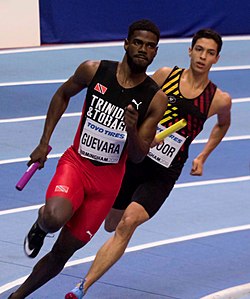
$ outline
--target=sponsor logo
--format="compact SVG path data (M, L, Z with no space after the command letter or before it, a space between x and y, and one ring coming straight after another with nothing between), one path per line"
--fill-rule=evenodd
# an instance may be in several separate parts
M139 110L139 105L143 103L142 102L136 103L138 102L134 99L133 98L132 103L134 103L136 105L136 109Z
M90 236L90 240L91 239L93 235L92 234L89 230L85 232Z
M28 237L26 237L25 240L24 248L25 252L27 255L27 256L31 256L35 249L35 248L31 250L29 247Z

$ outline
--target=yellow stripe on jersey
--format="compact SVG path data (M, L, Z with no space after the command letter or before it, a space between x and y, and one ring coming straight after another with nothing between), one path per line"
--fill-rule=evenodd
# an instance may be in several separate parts
M171 84L168 84L168 83L163 86L162 90L167 94L171 92L176 92L176 90L178 87L178 81L176 84L169 86ZM166 87L166 88L163 87L167 86Z
M182 69L177 68L179 69L174 70L170 75L167 82L162 86L162 90L167 94L173 91L175 91L175 89L178 89L178 83L180 78L181 72L182 74Z
M183 69L179 68L175 69L174 69L172 73L170 75L167 82L162 86L162 89L168 96L169 94L177 96L182 97L180 93L179 88L180 77L182 73ZM178 108L169 103L168 106L168 108L159 124L166 124L170 121L173 121L177 116L178 118Z

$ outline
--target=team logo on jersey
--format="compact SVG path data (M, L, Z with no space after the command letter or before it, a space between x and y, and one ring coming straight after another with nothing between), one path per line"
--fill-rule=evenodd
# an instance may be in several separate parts
M98 82L94 88L94 90L95 90L100 93L104 95L107 90L107 89L108 88L103 85L99 83Z
M170 104L172 104L176 103L176 98L175 97L171 95L172 96L168 96L168 100Z
M55 188L55 192L59 192L68 193L69 187L64 185L57 185Z

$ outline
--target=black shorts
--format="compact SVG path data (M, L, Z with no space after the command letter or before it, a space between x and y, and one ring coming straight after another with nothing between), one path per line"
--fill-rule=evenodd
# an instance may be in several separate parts
M120 190L115 202L113 208L121 210L125 210L128 205L132 202L136 202L143 206L151 219L156 214L169 195L181 173L184 164L177 164L168 168L166 168L151 160L150 158L146 157L142 163L136 164L127 161L126 170Z

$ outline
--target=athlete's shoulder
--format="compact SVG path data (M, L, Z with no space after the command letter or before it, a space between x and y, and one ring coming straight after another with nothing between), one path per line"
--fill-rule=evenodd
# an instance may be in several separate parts
M159 85L157 86L162 86L164 82L171 72L172 72L173 68L172 68L165 66L163 67L162 67L156 70L154 74L153 74L151 78Z
M221 90L222 89L217 88L209 111L209 117L216 114L230 114L231 107L232 105L232 101L231 97L229 93Z
M217 87L214 98L215 101L219 101L223 106L227 107L231 107L232 101L232 99L229 93L218 88Z
M73 80L76 82L85 82L88 84L90 83L94 76L96 72L100 65L101 61L93 60L86 60L79 65L75 72L73 76Z
M101 61L95 60L87 60L83 62L77 67L75 74L79 76L80 75L84 74L86 72L96 72L96 71L100 65Z
M100 60L87 60L83 62L78 66L77 70L78 72L82 72L88 70L96 70L99 66L101 62Z

